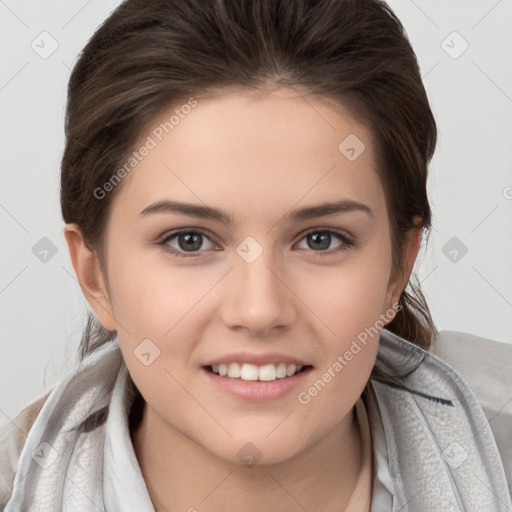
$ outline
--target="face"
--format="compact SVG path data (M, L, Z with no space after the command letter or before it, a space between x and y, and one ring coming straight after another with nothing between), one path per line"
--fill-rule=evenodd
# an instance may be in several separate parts
M283 462L311 447L346 423L369 377L377 353L379 336L368 336L369 328L380 328L392 319L391 308L401 292L392 279L390 226L384 191L376 172L370 132L341 107L311 96L303 98L293 90L284 89L257 96L233 92L213 97L196 97L197 104L167 133L154 129L169 120L174 108L161 117L140 140L152 147L125 179L113 205L105 237L109 296L102 306L90 301L104 327L118 332L122 353L134 381L146 401L145 413L165 431L185 436L206 452L238 464L245 455L257 455L261 463ZM284 367L292 375L294 366L304 367L297 375L282 377ZM339 208L318 209L326 203L339 203ZM223 364L233 377L217 375L212 371L225 372ZM237 362L243 375L238 377Z

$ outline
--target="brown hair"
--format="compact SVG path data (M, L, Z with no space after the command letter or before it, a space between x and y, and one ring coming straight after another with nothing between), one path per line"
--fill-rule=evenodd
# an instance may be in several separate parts
M125 0L100 26L82 51L69 79L65 130L66 142L61 168L61 207L65 223L77 223L89 248L96 250L104 271L103 237L111 206L122 185L117 186L100 200L93 191L105 184L133 151L144 129L166 109L188 97L230 86L253 91L264 90L268 85L297 87L347 106L371 127L379 174L385 190L391 229L394 272L404 272L404 240L417 215L421 218L423 236L430 234L431 214L426 188L429 163L435 150L437 130L422 81L416 57L401 22L382 0ZM385 328L428 350L437 331L427 304L413 273L407 289L401 295L399 312ZM80 347L80 359L116 337L116 333L104 329L90 312Z

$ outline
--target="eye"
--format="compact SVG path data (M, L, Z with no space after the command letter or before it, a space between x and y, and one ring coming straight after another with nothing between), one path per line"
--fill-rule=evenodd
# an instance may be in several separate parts
M178 257L191 257L198 256L197 251L201 248L204 239L210 240L203 231L186 229L172 233L163 240L160 244L167 251ZM169 242L175 238L178 246L179 247L175 248Z
M301 240L305 240L309 247L314 247L315 256L329 256L349 249L355 244L350 238L343 233L339 231L331 229L316 229L308 232ZM334 237L343 242L335 248L330 250L325 250L331 245L333 237Z
M166 251L177 257L193 257L200 256L202 251L201 248L205 239L210 241L210 247L203 248L203 250L210 249L214 246L209 237L202 230L183 229L171 233L159 243ZM317 229L307 232L300 241L304 240L314 248L315 256L327 256L347 250L354 245L353 241L343 233L332 229ZM342 242L336 248L329 250L325 250L331 245L333 236ZM175 239L176 247L170 244Z

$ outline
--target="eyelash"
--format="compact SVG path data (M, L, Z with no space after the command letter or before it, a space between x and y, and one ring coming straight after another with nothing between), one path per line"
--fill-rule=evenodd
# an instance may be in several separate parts
M314 233L318 233L335 235L335 236L344 243L337 248L329 250L317 251L312 251L317 256L329 256L347 251L356 244L343 233L337 230L325 228L316 228L305 233L300 240L301 241L309 235ZM202 230L191 229L187 228L171 232L165 239L158 243L163 249L174 257L183 258L198 257L202 251L192 252L188 254L184 252L178 251L169 247L168 242L181 234L199 234L209 239L211 238Z

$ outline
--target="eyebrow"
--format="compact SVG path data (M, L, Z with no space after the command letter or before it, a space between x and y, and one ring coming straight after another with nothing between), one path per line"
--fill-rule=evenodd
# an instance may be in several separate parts
M150 214L167 213L175 213L218 221L231 226L233 220L230 214L224 210L196 204L186 203L178 201L162 200L145 207L139 214L139 218L144 217ZM318 217L340 213L347 213L357 211L361 211L366 213L373 218L373 211L365 204L352 200L338 200L340 201L322 203L317 205L304 207L290 211L283 216L284 221L289 223L311 219Z

